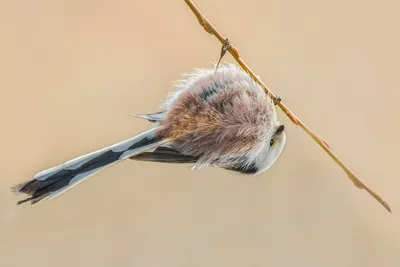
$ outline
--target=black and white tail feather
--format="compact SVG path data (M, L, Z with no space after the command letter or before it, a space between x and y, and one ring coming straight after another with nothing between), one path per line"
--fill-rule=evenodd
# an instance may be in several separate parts
M24 203L30 201L32 205L43 200L55 198L96 173L122 161L126 159L134 157L146 151L157 147L168 142L168 140L163 140L157 136L157 127L154 128L132 138L94 152L87 154L64 163L60 165L43 171L36 174L33 179L13 187L12 190L18 193L23 193L31 196L16 203L18 204ZM147 160L144 155L142 160ZM163 151L164 155L168 152Z

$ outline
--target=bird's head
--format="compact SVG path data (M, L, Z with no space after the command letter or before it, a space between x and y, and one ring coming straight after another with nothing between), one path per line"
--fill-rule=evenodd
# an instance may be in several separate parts
M269 140L269 148L263 163L262 164L263 166L262 171L266 171L268 169L274 164L281 154L284 148L286 142L285 127L283 124L277 124L277 125L274 132Z
M273 129L272 135L268 139L264 140L267 142L264 147L263 151L257 157L256 161L258 166L258 170L257 175L269 169L276 161L282 153L285 146L286 141L285 126L277 122Z

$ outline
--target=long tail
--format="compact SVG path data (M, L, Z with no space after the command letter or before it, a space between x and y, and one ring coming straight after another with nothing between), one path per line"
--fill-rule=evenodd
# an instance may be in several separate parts
M12 188L13 192L28 194L30 197L16 203L19 204L30 201L34 204L46 199L52 199L60 195L79 183L98 172L117 163L156 147L167 142L156 135L157 128L152 129L132 138L102 149L74 159L58 166L45 170L36 174L34 178L21 184L17 185Z

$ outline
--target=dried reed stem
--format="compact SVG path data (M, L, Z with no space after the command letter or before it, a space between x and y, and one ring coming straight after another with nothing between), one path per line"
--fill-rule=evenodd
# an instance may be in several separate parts
M291 120L295 124L300 127L317 142L342 169L343 169L355 186L361 189L364 189L382 205L387 211L391 212L391 209L387 203L376 193L371 189L354 174L333 152L330 148L327 142L317 135L298 118L282 101L278 101L277 104L281 109ZM226 39L212 24L202 13L197 7L191 0L185 0L186 3L192 11L197 18L200 24L204 29L208 33L215 36L223 45L225 45ZM271 96L274 101L277 98L275 94L255 75L253 71L249 68L241 57L237 48L232 45L231 44L228 50L240 66L258 83L264 88L265 92Z

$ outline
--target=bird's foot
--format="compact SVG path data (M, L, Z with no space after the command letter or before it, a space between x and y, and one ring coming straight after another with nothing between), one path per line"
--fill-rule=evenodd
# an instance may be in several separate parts
M228 50L230 49L231 45L231 41L228 36L228 38L226 38L225 42L222 46L219 59L215 69L215 73L216 72L219 66L222 59Z
M273 101L275 106L279 104L282 100L281 96L277 95Z

